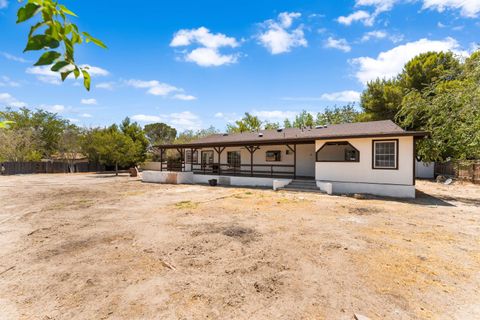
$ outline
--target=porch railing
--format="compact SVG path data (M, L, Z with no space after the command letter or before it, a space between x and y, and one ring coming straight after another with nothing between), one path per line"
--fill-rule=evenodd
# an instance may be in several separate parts
M191 171L198 174L218 174L227 175L250 176L271 176L269 177L278 176L294 176L294 165L280 164L253 164L253 166L250 164L246 164L232 165L225 163L197 164L193 163L192 166Z

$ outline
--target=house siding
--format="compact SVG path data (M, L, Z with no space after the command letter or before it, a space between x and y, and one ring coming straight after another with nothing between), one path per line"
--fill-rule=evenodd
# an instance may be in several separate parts
M361 192L385 195L397 196L395 189L403 195L407 194L411 196L414 191L414 156L413 151L414 137L392 137L387 140L398 140L398 169L373 169L372 163L373 161L373 141L379 139L371 138L320 140L316 140L316 150L319 150L326 142L347 141L360 152L360 162L316 162L315 177L317 181L330 182L333 184L333 193L348 193ZM382 188L388 191L386 193L382 192Z

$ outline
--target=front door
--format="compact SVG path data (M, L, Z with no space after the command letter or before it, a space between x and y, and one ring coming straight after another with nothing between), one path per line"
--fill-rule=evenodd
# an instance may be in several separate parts
M202 169L208 168L209 170L210 168L211 170L214 159L214 154L213 150L209 150L205 151L202 151L201 154L201 159Z

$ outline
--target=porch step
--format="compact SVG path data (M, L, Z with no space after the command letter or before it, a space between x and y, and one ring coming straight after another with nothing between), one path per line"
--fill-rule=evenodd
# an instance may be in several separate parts
M312 192L321 192L319 188L317 187L316 182L315 180L307 180L295 179L289 184L282 188L278 188L281 190L295 191Z

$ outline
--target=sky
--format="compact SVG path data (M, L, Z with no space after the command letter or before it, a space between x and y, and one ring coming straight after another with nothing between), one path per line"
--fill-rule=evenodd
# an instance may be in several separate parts
M68 0L60 1L79 16L71 20L81 29L100 39L109 47L105 50L90 44L78 46L76 60L78 64L91 66L92 88L88 93L77 80L67 79L63 84L57 75L42 67L33 67L40 53L23 53L30 23L16 25L16 12L21 5L16 0L0 0L0 106L40 108L56 113L79 125L91 127L118 123L127 116L143 125L154 122L165 122L180 130L196 130L212 126L224 131L227 123L237 120L248 111L265 121L282 122L304 109L313 113L320 112L329 107L358 102L367 82L378 77L389 78L399 73L406 62L419 53L430 51L452 51L462 57L476 50L480 28L480 0L354 0L350 1L262 0L226 1L222 0L168 1L118 1Z

